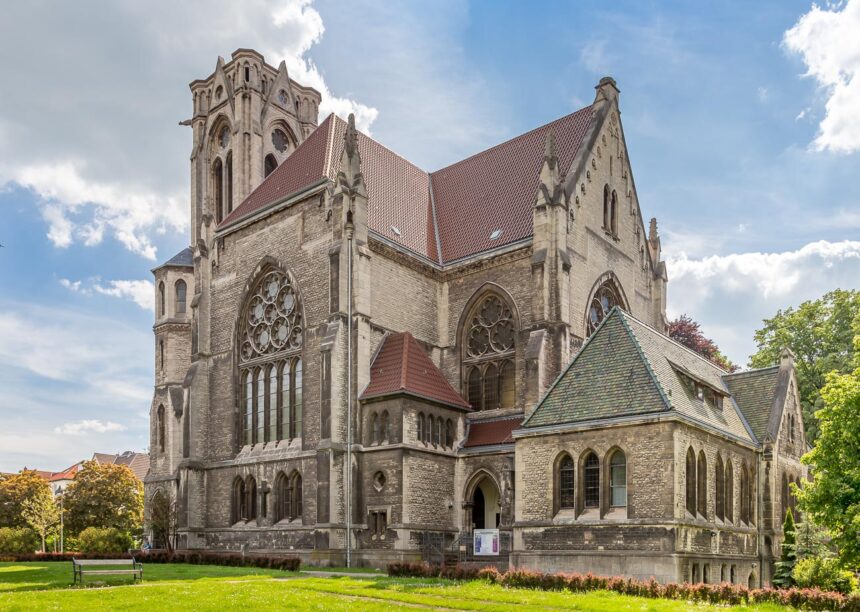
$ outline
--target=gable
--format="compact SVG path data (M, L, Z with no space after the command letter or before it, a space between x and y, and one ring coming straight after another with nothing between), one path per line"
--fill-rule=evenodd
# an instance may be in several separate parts
M735 400L758 440L762 441L766 439L779 376L779 367L772 367L763 369L726 375L724 379Z

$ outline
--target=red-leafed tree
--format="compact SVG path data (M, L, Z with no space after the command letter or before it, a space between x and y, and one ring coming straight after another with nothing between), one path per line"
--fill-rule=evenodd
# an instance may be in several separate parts
M722 354L716 344L702 333L700 324L687 315L683 314L676 319L670 322L668 328L668 335L672 338L719 366L731 372L737 371L738 367Z

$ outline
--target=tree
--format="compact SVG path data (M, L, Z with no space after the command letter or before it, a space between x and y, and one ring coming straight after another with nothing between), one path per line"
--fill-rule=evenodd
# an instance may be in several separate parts
M799 391L807 440L811 443L819 436L819 426L814 413L823 406L820 392L828 373L834 371L845 374L852 370L853 344L856 322L860 309L860 291L849 291L836 289L817 300L804 302L799 307L778 311L773 318L764 320L764 326L755 332L754 336L758 350L750 359L750 367L761 368L778 364L783 347L789 347L794 353Z
M150 506L150 525L153 537L153 546L156 548L164 548L169 551L173 551L176 536L178 512L176 502L168 496L159 491L152 498Z
M34 470L23 469L20 473L0 477L0 527L25 527L27 523L22 514L24 500L36 498L44 495L51 496L50 485Z
M781 548L781 556L780 561L776 562L776 569L773 579L773 583L777 586L787 588L793 585L792 572L797 561L796 554L795 525L791 508L788 508L783 525L783 540Z
M41 539L41 552L45 552L46 537L56 532L60 521L60 512L49 490L27 499L22 502L22 515L24 519L39 535Z
M135 532L141 527L143 515L143 485L127 466L107 464L102 465L95 461L84 461L75 479L68 487L64 495L64 508L67 516L65 524L70 533L78 534L87 527L113 527L125 532Z
M808 518L828 529L839 551L840 562L848 568L856 570L860 567L860 366L850 374L829 373L826 378L827 382L821 392L824 407L815 413L821 431L814 448L801 459L812 467L813 480L801 488L795 488L801 508Z
M670 322L668 328L668 335L672 338L719 366L728 371L733 372L739 368L722 354L715 343L704 335L700 328L700 324L687 315L683 314L676 319Z
M795 525L795 549L796 559L798 562L808 557L814 557L827 558L835 556L833 552L828 545L830 538L825 529L807 519Z

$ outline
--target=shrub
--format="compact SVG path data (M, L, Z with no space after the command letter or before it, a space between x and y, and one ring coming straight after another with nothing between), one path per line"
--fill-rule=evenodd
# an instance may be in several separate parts
M300 564L300 559L296 557L289 557L254 555L244 555L233 553L219 553L200 551L190 551L164 552L159 551L155 552L147 552L137 556L137 560L146 563L180 563L231 566L240 567L254 567L266 569L275 569L285 571L298 571Z
M81 532L78 537L81 551L85 553L115 554L124 552L130 549L133 543L131 536L127 533L114 528L106 528L88 527Z
M807 557L797 563L792 573L792 577L797 586L803 588L816 588L826 591L834 591L844 594L850 593L858 588L857 581L851 572L841 568L837 558Z
M2 527L0 530L0 552L5 553L33 553L40 546L38 537L32 529L24 527L17 528L11 527Z

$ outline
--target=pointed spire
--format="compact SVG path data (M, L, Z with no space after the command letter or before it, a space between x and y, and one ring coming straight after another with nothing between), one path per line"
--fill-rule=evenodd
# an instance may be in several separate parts
M358 154L358 137L355 125L355 117L353 113L349 113L347 129L345 136L345 149L349 157L351 157Z
M364 181L361 169L361 160L358 141L358 132L355 125L355 116L351 113L348 118L347 127L344 137L344 147L341 156L340 170L336 179L337 186L341 191L348 192L353 196L358 194L365 195Z

